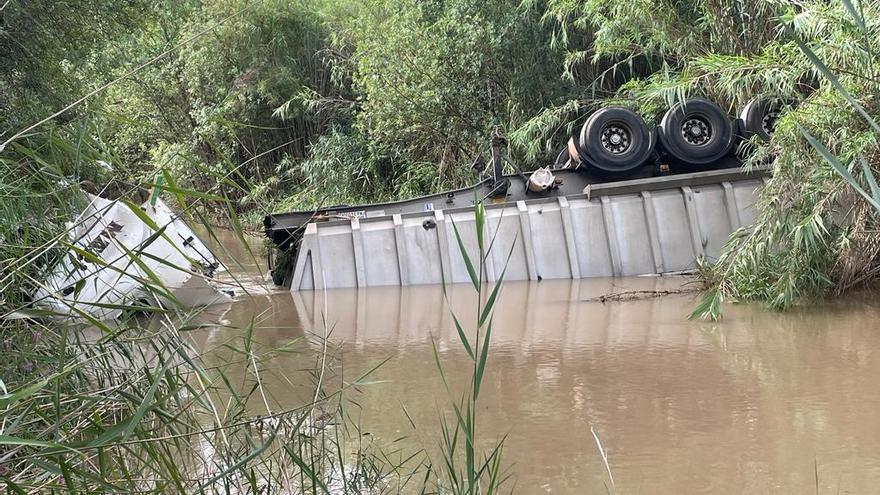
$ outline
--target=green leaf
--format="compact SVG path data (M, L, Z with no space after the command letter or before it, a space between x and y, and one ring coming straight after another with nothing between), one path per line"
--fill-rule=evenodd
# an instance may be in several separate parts
M42 441L33 439L21 438L0 434L0 445L25 446L46 448L59 451L68 451L77 454L81 453L74 448L53 442Z
M723 300L722 292L717 289L712 289L704 293L697 305L688 317L688 319L701 319L713 321L717 321L721 316L720 306Z
M845 166L821 143L799 124L796 124L799 130L813 148L816 149L838 174L856 191L861 195L880 213L880 201L878 201L870 194L863 189ZM871 176L873 181L873 174Z
M471 359L475 359L474 353L467 337L457 317L454 313L451 313L458 335L467 353Z
M148 215L144 210L142 210L140 205L135 204L128 200L122 199L121 201L143 222L149 226L152 230L157 232L165 229L161 229L156 223L153 218Z
M160 184L153 187L160 191L167 191L175 194L178 198L181 196L186 196L194 198L220 202L226 203L228 200L221 196L211 194L188 189L184 189L173 186Z
M857 25L864 35L868 35L869 33L863 17L855 8L850 0L841 0L844 6Z
M482 326L491 313L495 303L496 298L499 293L502 286L506 271L516 243L516 237L511 244L511 246L505 261L504 268L495 283L495 286L492 291L484 306L478 322L478 326Z
M28 398L46 386L51 382L68 374L77 369L79 366L78 364L69 366L63 370L52 374L34 383L12 393L5 393L0 396L0 408L5 408L20 400Z
M459 338L466 351L472 360L475 358L472 348L466 335L457 317L454 312L450 310L450 313L453 319L457 332ZM445 302L451 309L451 303L449 299L446 283L442 273L441 274L442 283L441 286Z
M864 156L865 155L860 155L859 157L862 167L864 176L866 181L869 185L872 196L875 202L880 203L880 188L878 185L874 175L870 168L870 166Z
M483 229L485 222L485 209L482 201L476 201L474 207L475 224L478 246L481 255L484 251L484 234Z
M479 292L481 283L465 247L460 234L454 221L452 223L458 246L470 278L475 289L475 290ZM478 236L481 229L477 229Z
M489 346L491 338L493 322L494 316L489 321L486 332L483 338L483 343L476 369L474 377L474 383L473 398L475 402L478 397L481 384L485 368L489 353Z
M272 432L268 439L259 447L247 455L240 459L235 463L201 484L201 489L198 491L202 491L206 488L211 486L214 482L227 476L231 473L246 465L250 461L263 453L275 440L277 433L277 427ZM296 456L291 456L295 462L299 460L298 464L302 461Z
M121 441L126 439L131 433L144 416L154 405L153 399L165 373L172 365L171 361L167 361L163 366L159 373L155 373L153 382L145 394L144 397L132 416L125 420L117 424L89 443L89 447L101 446L106 445L115 440Z
M805 43L801 40L790 26L786 23L784 25L787 32L805 55L816 68L832 85L838 92L853 108L857 110L872 128L878 133L880 133L880 126L867 112L862 106L842 85L837 78L831 71Z
M174 194L178 204L180 208L186 211L187 207L185 197L182 193L183 190L179 188L173 176L167 168L167 167L162 166L161 171L165 179L168 183L168 186L163 186L165 187Z
M449 393L449 387L447 379L440 359L439 352L432 337L431 341L432 347L432 355L434 358L436 366L446 389L447 393Z

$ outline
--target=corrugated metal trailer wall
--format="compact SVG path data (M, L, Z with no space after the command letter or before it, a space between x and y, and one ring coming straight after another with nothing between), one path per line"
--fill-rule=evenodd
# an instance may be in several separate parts
M486 206L485 239L495 239L485 269L486 280L495 281L506 265L505 280L535 280L679 273L693 270L697 257L716 258L731 232L752 222L756 191L762 184L762 178L747 174L737 177L727 170L678 176L673 180L637 191L638 184L630 184L627 189L598 187L584 194ZM291 290L429 284L467 282L469 278L461 256L453 227L454 222L470 255L474 258L477 248L473 211L470 207L377 217L312 223L306 227L293 274Z

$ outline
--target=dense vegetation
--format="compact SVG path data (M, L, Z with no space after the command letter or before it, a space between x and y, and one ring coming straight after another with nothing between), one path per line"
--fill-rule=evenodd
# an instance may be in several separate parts
M757 233L740 237L713 273L719 296L764 299L779 307L871 279L876 271L873 226L855 211L853 224L831 220L840 203L841 180L817 152L811 152L797 122L848 164L861 154L870 167L876 154L876 133L826 76L834 75L872 117L877 111L877 2L690 1L605 3L558 0L525 2L333 0L306 3L277 0L146 3L67 0L64 9L50 7L51 2L8 2L3 8L0 46L5 62L0 78L0 130L3 140L96 89L88 99L30 131L31 148L60 135L81 135L108 154L107 166L67 170L63 175L74 185L83 178L101 181L112 175L136 183L149 182L160 168L176 179L179 188L217 193L235 202L235 213L254 219L268 209L408 197L474 180L469 164L485 150L488 131L498 125L511 136L513 159L527 169L548 162L590 110L613 100L637 108L647 120L655 119L673 102L688 96L706 96L734 113L753 96L779 97L803 102L782 124L772 143L752 143L753 160L773 159L776 175L767 191ZM20 166L14 147L7 146L6 158ZM828 75L819 70L810 54L827 66Z
M880 272L880 241L876 226L880 197L872 172L880 163L880 56L880 1L637 0L626 2L535 0L514 3L497 0L352 0L284 1L11 0L0 3L0 274L0 312L6 316L24 308L63 235L83 180L105 185L111 177L129 185L149 183L160 169L180 195L177 207L206 221L240 226L270 209L405 197L462 184L475 178L468 165L485 150L489 131L497 125L511 137L512 158L525 169L547 163L592 109L612 101L633 107L653 121L673 102L689 96L706 96L734 114L750 97L761 96L798 100L800 105L781 119L771 142L749 142L747 166L770 161L774 174L763 193L756 227L735 234L721 260L704 270L711 289L697 313L715 317L722 299L759 299L781 308L874 280ZM181 383L166 363L188 355L178 334L156 342L157 369L133 359L137 372L126 378L98 366L100 372L70 371L67 329L2 320L0 339L12 358L0 366L0 404L7 412L2 421L44 440L0 439L0 479L7 475L5 462L33 449L50 449L52 464L32 465L38 485L59 483L72 468L90 490L108 490L100 451L73 468L61 453L61 440L102 447L122 438L141 471L126 480L137 485L137 474L174 479L173 453L136 449L138 435L199 436L186 416L167 416L166 403L144 409L154 396L174 402L188 397L211 412L206 390ZM109 345L130 355L136 346L109 339L77 346L101 360ZM82 402L75 389L98 384L107 392L96 402ZM229 445L221 472L235 471L235 450ZM229 421L243 429L251 425L233 408ZM240 452L261 441L242 432ZM246 487L248 472L241 472L235 488ZM302 458L282 451L288 462L303 462ZM292 413L294 424L312 412ZM162 427L139 424L146 416ZM212 478L208 490L222 490Z

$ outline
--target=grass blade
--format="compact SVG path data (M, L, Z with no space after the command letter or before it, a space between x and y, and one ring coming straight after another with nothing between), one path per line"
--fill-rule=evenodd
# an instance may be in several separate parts
M880 213L880 201L878 201L870 194L863 189L847 168L839 160L836 156L835 156L807 130L798 124L797 126L799 130L813 148L816 149L825 160L849 185L862 196ZM866 173L870 174L870 170Z
M465 350L471 359L475 359L474 352L464 331L456 315L453 312L452 316L455 327L459 338Z
M800 38L787 23L785 29L800 49L807 57L813 65L829 82L838 92L865 120L874 130L875 132L880 133L880 126L867 112L863 107L842 85L836 76Z
M473 398L475 402L478 397L487 360L488 360L489 350L489 346L491 338L493 323L493 319L490 319L489 323L488 323L486 332L483 338L483 343L476 369L474 377L473 392Z
M473 264L469 256L465 247L459 231L455 222L453 221L452 223L458 246L467 270L469 276L475 290L479 292L481 284L480 278L476 272ZM478 236L481 230L482 229L477 229Z

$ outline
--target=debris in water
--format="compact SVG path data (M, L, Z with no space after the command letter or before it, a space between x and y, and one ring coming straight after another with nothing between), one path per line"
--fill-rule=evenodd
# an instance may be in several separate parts
M584 302L617 302L639 300L648 299L670 295L692 293L700 291L700 288L688 288L664 290L641 290L625 291L605 294L595 297L582 300Z

